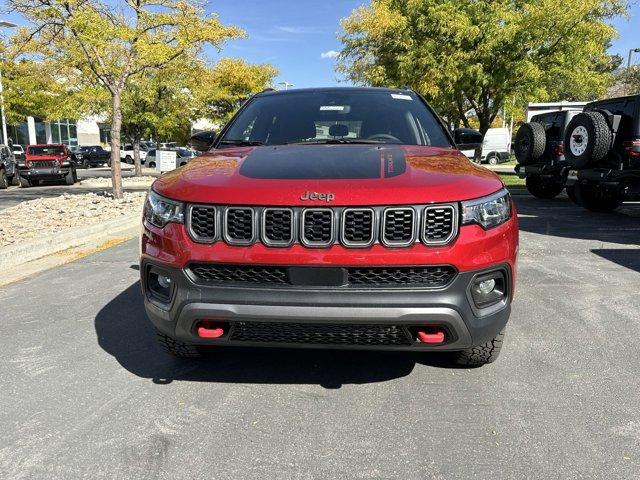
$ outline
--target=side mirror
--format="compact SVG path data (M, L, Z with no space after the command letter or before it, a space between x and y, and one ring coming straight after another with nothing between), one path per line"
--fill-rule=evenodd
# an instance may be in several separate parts
M468 150L475 149L481 146L483 141L483 135L478 131L473 129L465 128L459 128L454 130L454 140L458 149L463 150Z
M195 150L202 152L208 151L211 147L216 137L216 132L212 131L203 131L192 135L189 142L191 147Z

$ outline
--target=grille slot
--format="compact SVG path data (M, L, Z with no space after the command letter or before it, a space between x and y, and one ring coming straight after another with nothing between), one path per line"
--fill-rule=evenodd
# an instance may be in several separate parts
M342 226L342 240L345 245L350 246L368 246L372 244L374 240L375 218L375 212L371 209L346 209L343 213Z
M253 242L255 237L254 218L255 216L253 208L247 208L231 207L226 209L225 214L225 240L231 244L249 244Z
M275 245L288 246L294 241L294 224L293 211L290 209L265 209L263 215L263 240L266 245Z
M435 266L405 267L345 267L347 280L346 285L337 287L332 284L332 288L392 288L396 287L441 288L447 286L455 277L457 273L454 267L445 265ZM289 266L264 266L198 263L193 263L188 268L198 282L221 284L248 284L265 287L276 286L292 286L288 275ZM299 284L294 287L306 287ZM308 287L315 287L320 286L316 284Z
M318 324L267 322L238 322L234 326L230 339L231 341L265 343L300 344L373 346L386 345L411 345L412 341L403 326L393 325L343 324Z
M270 285L277 284L288 284L287 275L285 267L270 266L261 266L218 264L192 264L189 268L193 274L200 280L209 283L234 284L247 284L245 283Z
M442 206L426 207L423 214L423 242L427 244L442 244L446 243L451 239L455 232L456 212L453 206L446 205Z
M450 266L428 266L426 267L386 267L352 268L348 268L348 282L350 285L373 286L415 286L431 288L440 288L448 285L455 276L456 272L454 268Z
M388 246L409 246L415 239L415 211L411 208L389 208L384 210L383 217L382 242Z
M319 209L304 209L302 215L302 223L301 240L304 245L313 247L316 246L328 246L334 242L334 233L333 210L324 208Z
M188 215L188 227L192 237L199 242L210 243L216 240L218 235L216 208L214 207L208 206L192 205Z
M32 168L55 168L55 167L60 164L56 161L54 160L41 160L37 161L30 161L28 165Z

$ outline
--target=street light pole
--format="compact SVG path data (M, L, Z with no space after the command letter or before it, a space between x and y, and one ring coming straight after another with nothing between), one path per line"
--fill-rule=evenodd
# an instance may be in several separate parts
M3 86L2 79L2 73L0 67L0 112L2 124L3 144L7 145L8 138L4 104ZM6 21L2 20L0 23L0 27L12 28L17 26L16 24Z

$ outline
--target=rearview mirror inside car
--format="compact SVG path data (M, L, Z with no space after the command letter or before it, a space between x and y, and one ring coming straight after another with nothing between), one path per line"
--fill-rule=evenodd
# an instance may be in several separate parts
M483 140L483 135L478 131L473 129L467 128L458 128L454 130L454 140L458 149L463 150L468 150L478 148L482 144Z
M208 151L211 147L216 137L216 132L212 131L203 131L192 135L190 139L190 143L191 147L198 151L203 152Z

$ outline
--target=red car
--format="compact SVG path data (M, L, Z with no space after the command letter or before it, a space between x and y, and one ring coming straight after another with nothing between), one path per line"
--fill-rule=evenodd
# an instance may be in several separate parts
M469 161L457 148L475 148L482 138L478 131L459 129L452 134L419 94L406 90L363 88L329 88L264 92L251 98L211 143L209 134L193 137L194 146L211 151L154 181L144 209L140 272L146 311L157 330L160 343L171 355L197 357L205 347L233 345L373 349L450 352L461 365L480 365L494 361L500 350L514 292L519 229L514 204L500 179L493 173Z
M70 154L65 144L43 144L41 145L27 145L25 152L24 161L19 162L20 185L23 187L38 186L41 181L58 180L64 180L67 185L73 185L77 180L77 176L74 164L70 159Z

